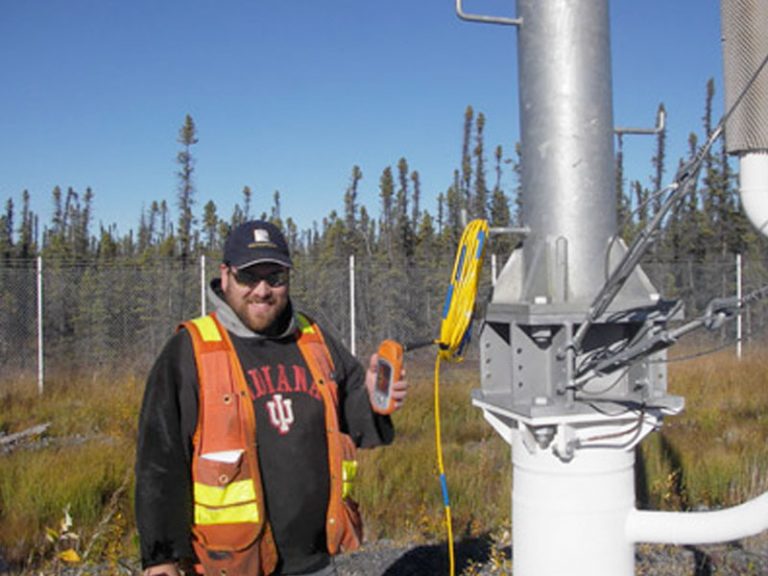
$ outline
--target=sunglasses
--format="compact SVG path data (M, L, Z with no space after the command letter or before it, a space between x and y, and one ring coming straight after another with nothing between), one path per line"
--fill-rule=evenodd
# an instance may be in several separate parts
M288 283L289 277L289 272L288 268L282 268L271 271L267 273L260 272L248 268L241 270L231 267L229 269L237 283L242 286L252 289L259 285L264 280L270 287L275 288L284 286Z

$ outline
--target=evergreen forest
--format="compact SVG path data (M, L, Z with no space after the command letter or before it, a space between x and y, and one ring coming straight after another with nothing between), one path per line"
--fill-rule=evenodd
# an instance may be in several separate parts
M437 321L455 250L466 221L479 217L500 228L522 226L518 190L519 149L507 150L485 143L486 116L468 106L457 130L457 155L450 186L438 195L435 212L425 209L419 170L404 157L378 174L378 206L363 206L358 199L363 172L353 165L343 197L343 214L334 210L304 230L289 216L282 215L280 192L275 191L264 212L255 210L254 192L245 185L232 209L199 199L195 184L197 125L188 114L179 129L175 169L177 185L167 199L158 199L138 213L138 227L120 235L115 225L94 227L93 200L98 191L56 187L51 192L53 210L50 222L42 222L31 208L30 193L23 189L18 204L8 197L0 221L0 316L0 352L34 337L34 329L22 316L31 314L29 296L13 282L12 271L32 269L37 255L46 260L50 278L68 278L66 283L49 282L46 332L53 342L61 341L61 353L95 354L94 342L119 341L130 330L146 347L147 355L155 352L173 324L195 312L194 269L202 254L215 266L229 229L251 218L269 219L284 230L296 262L292 289L295 299L329 317L345 338L349 338L348 318L337 298L349 296L345 270L350 256L358 262L360 291L377 296L360 301L357 322L376 341L381 337L424 338ZM706 288L707 298L733 293L733 280L718 267L738 254L759 266L761 279L767 244L752 228L740 209L736 178L721 140L707 153L699 181L664 220L650 254L653 281L667 296L684 298L690 311L706 305L695 298ZM624 178L624 135L616 135L616 184L619 233L628 244L661 208L663 199L659 193L687 158L669 159L666 152L666 130L658 132L646 182ZM687 139L693 156L718 122L713 116L714 80L707 81L700 128ZM511 234L494 236L491 249L502 263L522 238ZM142 318L162 318L161 327L142 334ZM121 269L121 273L106 280L97 271ZM149 266L155 271L150 280L136 276ZM78 335L76 343L65 343L72 335ZM132 302L126 316L119 310ZM106 361L102 352L96 361Z

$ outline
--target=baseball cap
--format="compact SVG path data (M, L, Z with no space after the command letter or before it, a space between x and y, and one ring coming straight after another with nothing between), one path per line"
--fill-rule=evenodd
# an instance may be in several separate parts
M293 267L287 243L282 233L274 224L264 221L256 220L243 223L231 231L225 243L223 257L224 264L242 269L258 263L273 262L288 267Z

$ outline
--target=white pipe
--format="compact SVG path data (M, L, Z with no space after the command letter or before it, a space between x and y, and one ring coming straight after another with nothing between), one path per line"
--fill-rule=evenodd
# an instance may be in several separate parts
M207 312L206 307L206 281L205 283L206 275L206 257L203 253L200 258L200 297L201 315L205 316Z
M742 206L752 225L763 235L768 235L768 151L746 153L740 156L740 190Z
M632 510L627 520L626 533L629 541L636 542L683 544L706 544L732 541L757 534L768 528L768 492L743 504L723 510L704 512L691 512L687 513Z

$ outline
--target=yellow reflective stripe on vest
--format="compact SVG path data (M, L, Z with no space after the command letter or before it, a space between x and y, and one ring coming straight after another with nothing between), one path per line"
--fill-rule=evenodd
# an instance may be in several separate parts
M254 502L223 508L210 508L200 505L195 505L194 516L196 525L216 525L242 523L259 523L259 512L257 504Z
M253 483L251 479L234 482L226 487L209 486L198 482L194 482L195 518L195 523L200 525L227 524L249 522L259 523L260 513L255 500L256 496Z
M207 342L217 342L222 340L221 334L219 332L214 320L209 315L192 320L192 322L197 328L200 333L203 340Z
M248 479L231 483L224 487L212 486L196 482L194 484L194 499L197 504L212 507L221 507L234 505L256 500L255 488L252 480Z
M357 474L358 464L357 460L344 460L342 463L342 499L351 496L354 485L354 482Z
M296 315L298 323L300 329L303 334L314 334L315 330L310 322L307 317L300 313L297 313Z

